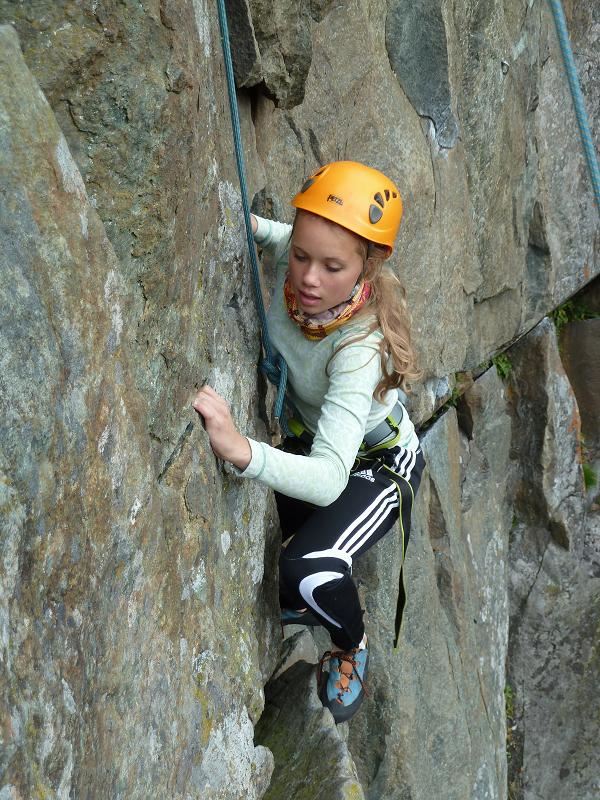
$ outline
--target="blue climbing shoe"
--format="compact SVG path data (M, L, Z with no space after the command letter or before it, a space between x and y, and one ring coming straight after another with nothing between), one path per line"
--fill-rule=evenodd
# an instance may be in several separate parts
M281 623L283 626L293 624L313 627L320 626L321 623L315 615L308 609L299 611L283 608L281 610Z
M369 658L368 647L360 649L355 648L345 652L341 651L329 651L324 654L319 664L318 673L319 696L324 706L330 710L335 720L336 724L350 720L359 709L367 692L365 685L368 669ZM325 661L329 661L329 672L324 672L323 667Z

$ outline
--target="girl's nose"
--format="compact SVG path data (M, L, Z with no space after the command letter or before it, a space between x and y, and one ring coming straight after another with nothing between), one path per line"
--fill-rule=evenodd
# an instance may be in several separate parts
M306 269L303 276L303 281L305 285L310 286L319 286L319 272L318 267L314 264L310 264Z

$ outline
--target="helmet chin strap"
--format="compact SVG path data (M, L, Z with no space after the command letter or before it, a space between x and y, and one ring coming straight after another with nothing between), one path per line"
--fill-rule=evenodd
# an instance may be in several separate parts
M362 278L359 278L354 286L348 299L347 302L351 301L359 290L362 283Z

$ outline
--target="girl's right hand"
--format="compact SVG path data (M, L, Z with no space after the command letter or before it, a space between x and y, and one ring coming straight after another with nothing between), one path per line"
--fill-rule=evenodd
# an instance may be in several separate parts
M248 440L238 431L233 422L227 402L213 389L209 385L204 385L197 394L192 404L194 408L203 418L213 452L220 458L231 463L243 471L251 461L252 453Z

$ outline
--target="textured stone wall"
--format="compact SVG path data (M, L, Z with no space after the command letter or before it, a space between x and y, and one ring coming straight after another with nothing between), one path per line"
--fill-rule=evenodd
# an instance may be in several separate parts
M201 130L215 107L217 91L204 83L211 68L210 20L199 8L182 35L195 70L196 90L187 100L189 131L186 143L168 120L180 112L167 75L149 60L147 82L117 59L130 46L130 65L141 51L150 55L170 29L158 14L140 14L136 36L127 48L129 9L115 5L113 16L47 7L43 30L31 47L70 36L70 48L94 41L94 57L82 58L94 85L72 80L81 113L70 132L73 153L86 152L79 169L48 103L22 57L14 29L2 27L2 303L2 498L3 537L2 614L2 790L7 797L260 797L271 773L270 753L253 745L253 726L262 711L263 685L274 661L275 552L265 546L274 532L272 502L261 486L233 482L212 456L205 434L189 406L195 385L208 378L234 401L240 424L264 436L257 405L249 400L262 392L256 381L257 335L237 225L238 198ZM68 87L46 87L49 98L68 96ZM128 94L121 81L136 83ZM213 118L214 141L221 123Z
M528 330L597 274L597 220L549 12L543 0L412 4L405 0L296 3L228 0L249 179L256 211L290 220L289 198L313 166L338 157L366 161L388 172L400 185L406 210L394 263L407 289L426 379L410 400L428 458L405 570L408 606L396 649L394 620L400 568L397 539L392 533L357 568L373 646L372 693L353 723L336 728L316 698L311 667L325 641L300 632L282 648L276 600L277 526L271 494L259 485L236 481L215 459L190 404L195 388L208 379L230 402L241 429L261 439L271 435L268 388L257 375L258 333L250 289L215 8L204 0L0 2L0 398L0 500L2 527L0 571L0 798L315 798L589 799L595 794L593 692L597 683L598 507L583 487L579 417L548 321ZM598 18L592 3L571 2L565 7L593 127L598 131ZM508 356L514 368L504 384L485 361L518 339ZM584 374L565 360L579 400L591 395ZM592 407L583 417L586 442L599 441ZM434 411L450 397L455 407L432 421ZM505 717L505 663L512 702Z
M516 797L546 797L593 798L600 790L597 756L598 720L595 695L600 677L599 643L600 619L600 518L596 484L588 497L583 485L581 428L576 398L562 366L553 326L546 320L514 348L514 369L511 382L514 421L512 447L516 468L515 516L511 533L509 594L511 603L511 632L507 666L507 683L511 697L512 712L510 745L511 759L510 784Z

